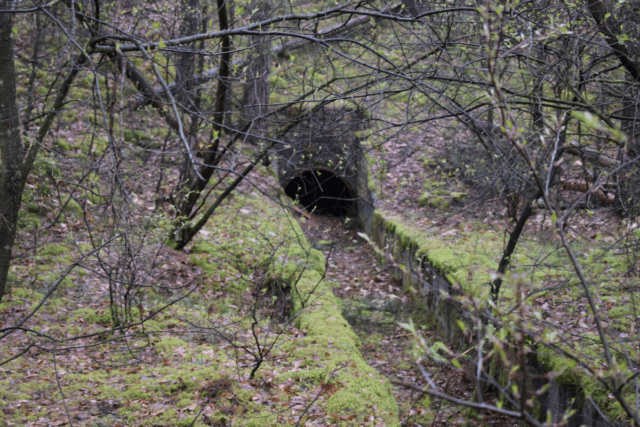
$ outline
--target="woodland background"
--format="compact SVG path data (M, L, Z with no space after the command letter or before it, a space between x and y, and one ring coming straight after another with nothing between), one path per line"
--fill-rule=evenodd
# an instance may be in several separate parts
M640 7L629 1L336 1L202 0L160 1L0 1L0 394L3 400L0 425L440 425L473 423L550 425L569 424L580 408L591 404L594 419L579 422L640 426L638 267L640 186L639 149ZM287 198L277 181L277 149L290 145L300 125L329 111L334 117L359 117L363 125L351 132L362 148L377 213L392 222L395 234L421 247L422 260L447 278L454 291L447 297L470 316L457 326L466 337L466 349L445 341L424 311L420 292L399 282L397 273L410 268L356 229L357 218L332 217L333 210ZM581 397L559 412L548 412L537 403L556 383L573 388ZM526 367L536 362L547 372L539 377Z

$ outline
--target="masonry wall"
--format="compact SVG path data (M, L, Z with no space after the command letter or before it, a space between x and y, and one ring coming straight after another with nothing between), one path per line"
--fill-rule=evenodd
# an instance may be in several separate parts
M295 177L305 170L322 170L331 172L344 180L351 192L354 209L352 214L361 227L370 226L373 218L373 199L367 184L367 162L357 133L367 127L367 120L356 111L338 111L324 110L313 115L302 121L285 139L285 143L275 147L274 154L277 164L279 184L284 187Z

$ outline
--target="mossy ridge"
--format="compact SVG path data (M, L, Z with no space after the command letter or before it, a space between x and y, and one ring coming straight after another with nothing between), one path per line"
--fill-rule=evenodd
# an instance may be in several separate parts
M422 229L389 212L378 210L374 213L373 227L374 233L383 232L396 234L396 242L391 242L388 249L398 256L407 250L412 251L416 259L438 270L454 284L460 285L464 289L485 285L491 281L491 271L495 271L499 263L504 245L504 235L486 229L482 224L477 224L474 231L465 231L459 230L450 238L442 238L437 230ZM562 277L569 280L571 290L577 282L571 279L574 273L568 258L563 250L551 240L539 241L522 237L512 258L512 279L518 277L526 279L525 285L532 289L538 289L545 279ZM609 266L608 275L614 267L621 275L626 267L612 253L604 254L601 249L592 248L574 241L573 245L580 251L587 251L595 257L600 257L599 262L585 265L585 270L596 281L604 278L603 264ZM510 291L507 287L502 296L509 297ZM545 262L537 263L533 262L538 257ZM581 296L580 290L576 289L576 297ZM473 227L475 223L466 223Z
M612 422L623 421L627 419L626 413L618 401L611 397L609 392L602 383L596 380L593 375L587 374L574 360L561 357L558 356L547 349L542 349L538 351L537 359L546 370L556 372L559 374L555 379L557 383L563 386L577 390L584 396L589 396ZM632 402L635 398L635 390L628 386L622 388L623 398L628 402ZM627 378L632 376L631 370L629 370L625 363L618 362L617 368L622 371ZM585 354L599 360L604 363L602 355L586 348ZM584 397L577 403L580 408L585 404ZM592 367L596 366L597 362L591 364ZM592 339L598 339L594 335Z
M271 261L268 267L271 274L293 283L294 288L291 292L295 312L299 314L296 327L307 331L302 341L289 341L283 344L282 349L294 358L303 360L304 367L297 372L280 375L282 380L292 376L318 382L337 381L341 387L327 399L325 409L327 413L334 413L346 416L353 415L372 414L385 420L385 425L399 425L397 405L388 382L367 365L358 349L360 345L359 339L342 316L339 305L328 284L323 279L325 271L325 258L321 252L310 247L296 219L273 204L254 195L253 198L238 196L225 210L236 208L239 214L215 216L207 226L208 230L219 234L233 230L239 234L218 245L199 236L193 248L199 254L198 265L205 267L203 254L207 254L209 260L218 259L206 268L205 275L219 274L220 260L234 256L232 249L257 255L252 261L262 265ZM263 251L269 248L269 240L283 242L274 253ZM250 218L261 218L259 224L251 223Z
M375 211L373 233L388 233L396 236L396 242L387 242L393 254L400 254L408 250L426 263L442 272L452 285L461 285L465 292L474 290L471 285L477 285L480 276L480 284L486 285L491 278L486 274L466 275L467 267L474 260L485 261L484 266L495 268L499 259L493 260L489 257L476 257L445 245L441 238L433 238L416 228L406 224L389 213L382 211ZM546 350L538 350L538 360L546 370L561 373L555 380L561 385L579 390L583 395L591 396L611 420L622 420L626 416L620 405L613 399L602 385L582 370L577 368L575 362ZM604 280L615 282L615 278L605 277L604 273L623 275L627 267L616 254L609 250L573 242L574 250L599 261L585 264L584 269L590 275L591 281L596 283L603 279L599 297L603 304L615 304L621 297L613 285L606 286ZM538 242L523 240L519 245L526 251L537 250L548 255L546 259L553 258L554 262L537 273L531 274L534 286L549 277L564 277L570 280L571 270L559 267L566 257L555 252L553 248L543 252ZM589 356L595 365L599 361L604 363L602 350L598 336L593 335L580 348L581 353ZM625 306L617 306L606 312L608 319L617 326L625 326L621 321L628 318L631 311ZM567 296L577 301L583 296L581 289L573 279L567 289ZM482 233L476 245L483 248L495 241L496 233ZM624 362L619 362L617 367L630 376L631 374ZM624 388L623 394L630 399L634 398L632 390ZM567 346L566 351L572 352L576 350ZM577 402L581 407L585 402ZM625 354L620 348L619 353ZM388 235L382 239L388 239Z
M496 233L480 231L475 233L460 232L455 244L451 241L433 237L429 233L407 224L402 220L386 212L377 210L374 214L373 228L375 232L381 231L395 234L399 246L393 247L395 243L391 242L389 249L396 254L400 254L407 250L413 252L416 258L438 270L448 277L455 284L459 284L464 288L471 284L470 277L473 282L482 283L490 282L490 270L495 269L500 259L486 250L486 247L501 245L501 236Z
M335 299L323 281L318 285L324 273L324 258L321 252L311 249L305 239L296 220L267 204L240 198L234 198L222 215L215 216L207 228L219 232L232 230L237 234L223 245L217 245L200 235L194 247L195 259L201 265L208 263L213 267L204 275L213 273L221 265L230 264L228 258L244 261L247 253L257 252L250 261L259 264L267 262L259 251L264 249L263 237L287 241L273 257L272 273L292 280L303 273L297 287L300 296L315 290L311 309L302 309L302 297L296 299L296 309L304 311L298 325L307 329L303 347L292 341L285 345L292 358L311 362L313 353L321 355L320 362L327 367L319 370L309 365L294 376L314 381L336 381L341 387L326 401L326 412L348 416L354 414L372 414L385 419L385 425L397 425L397 409L388 384L365 363L358 351L358 339L341 316ZM152 376L121 370L88 370L66 376L65 390L69 393L68 405L78 404L74 391L93 389L97 400L120 399L125 405L117 410L122 417L135 417L141 408L135 400L154 399L178 395L177 406L184 406L196 400L195 390L200 382L224 376L220 366L229 361L220 354L205 368L202 363L187 362L201 356L202 351L211 347L194 347L181 336L162 336L152 339L154 347L160 356L171 357L180 346L184 351L184 361L176 366L150 368L153 372ZM157 316L146 324L147 330L169 330L179 325L179 317L205 317L204 311L175 306L170 311ZM81 308L69 314L74 320L82 317L84 326L98 329L110 320L107 310L96 308ZM193 419L192 415L178 420L178 412L166 412L143 420L142 426L168 422L189 425ZM247 425L277 424L273 413L264 412L265 408L254 405L250 419L241 421ZM248 218L259 216L268 215L265 226L257 231L254 223L248 223ZM244 290L244 284L234 275L241 272L234 267L229 269L231 281L237 282L236 291ZM55 257L62 252L59 247L48 247L44 252L49 256ZM240 208L253 210L250 214L226 214ZM221 257L209 257L209 252Z

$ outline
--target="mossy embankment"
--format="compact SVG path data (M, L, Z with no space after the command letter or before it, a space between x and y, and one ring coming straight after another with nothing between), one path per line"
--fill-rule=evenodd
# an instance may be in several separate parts
M534 341L551 344L562 351L543 350L545 346L536 346L530 350L538 356L531 360L532 368L550 371L556 385L566 390L567 401L546 403L556 405L555 412L573 407L581 417L587 396L597 403L611 421L627 419L625 413L593 373L605 371L604 348L598 336L583 290L559 241L552 233L540 231L523 236L511 261L512 269L506 276L498 308L507 310L513 306L515 288L523 290L531 308L528 328L539 331ZM480 222L469 222L445 229L430 226L428 221L408 221L402 214L377 210L370 235L373 241L399 264L406 286L413 288L425 298L425 307L431 314L440 334L455 346L468 342L458 322L473 318L473 314L460 306L454 310L438 296L444 282L452 294L481 299L489 297L490 283L500 260L505 242L505 235ZM628 292L627 259L622 250L614 245L611 238L590 242L573 233L570 244L583 262L583 269L590 283L604 327L608 330L610 345L617 359L617 369L629 376L633 375L625 360L635 360L638 353L623 341L636 321L633 311L633 302ZM434 284L438 281L429 275L442 277L435 293L425 293L425 281ZM625 386L622 393L632 401L634 391ZM573 361L572 356L582 361L582 366ZM535 227L542 231L542 224L536 222ZM497 376L507 381L508 374ZM419 279L419 270L426 273ZM539 415L544 418L546 414L538 410ZM543 399L551 399L547 393Z
M50 352L30 352L3 366L2 397L9 409L1 414L7 422L26 424L66 419L65 404L77 425L117 422L123 425L149 425L204 426L212 423L254 426L295 424L299 418L324 424L384 426L399 425L397 408L389 382L366 363L359 350L360 341L343 317L329 283L324 280L325 259L322 253L310 247L296 219L257 193L233 195L218 211L185 257L166 248L160 273L177 269L176 281L190 268L200 283L190 295L157 287L148 289L142 304L132 310L136 320L165 306L168 301L176 301L143 324L121 332L109 332L112 325L107 296L96 292L92 300L89 284L99 281L87 271L84 300L74 298L75 288L68 284L42 310L36 330L58 339L55 363ZM3 315L19 307L32 307L42 296L17 283L3 304ZM268 313L276 298L269 290L276 286L287 290L291 312L277 320ZM1 353L3 359L21 348L18 342L7 345ZM63 251L59 248L39 252L42 257L60 257ZM263 361L251 378L260 344L264 353ZM259 299L260 309L253 318L252 305ZM63 342L74 335L87 335L85 339ZM30 333L28 339L38 339Z

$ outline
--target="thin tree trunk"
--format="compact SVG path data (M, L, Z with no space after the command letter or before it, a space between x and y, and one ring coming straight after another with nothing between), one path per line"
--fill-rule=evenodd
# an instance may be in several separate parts
M17 229L18 214L27 177L32 167L41 146L57 114L62 107L80 67L88 58L83 51L70 65L72 69L60 86L53 104L43 121L31 145L23 146L20 129L20 119L16 99L16 86L13 50L12 15L0 13L0 302L6 290L6 284L12 256L12 251Z
M33 97L35 90L34 86L36 81L39 58L40 50L44 37L44 24L41 13L36 13L36 32L33 44L33 52L31 60L31 72L28 84L28 92L25 112L24 115L24 129L27 133L30 126L29 122L33 111L35 107L35 103Z
M270 93L269 77L271 68L271 46L265 37L254 36L251 43L255 46L253 51L249 56L249 66L246 71L243 97L242 120L242 128L251 123L246 141L252 144L258 143L260 138L266 136L267 126L267 121L261 117L267 113ZM252 11L258 10L252 15L252 22L257 22L265 20L270 16L272 8L271 0L252 0Z
M629 121L621 123L621 129L627 135L628 141L625 148L620 148L618 158L620 163L626 162L637 156L640 152L640 142L636 136L640 127L637 121L639 118L639 112L640 92L630 83L622 99L623 109L622 114L629 118ZM640 212L640 197L638 190L640 183L640 175L636 164L625 166L616 176L617 184L617 191L615 203L617 211L621 214L634 219Z
M179 89L176 95L178 102L183 104L187 109L193 109L192 91L194 87L193 81L193 77L195 73L195 43L193 42L181 46L181 52L176 55L176 79ZM199 0L181 0L180 28L179 31L181 38L198 33Z
M231 48L231 40L229 36L222 37L219 73L219 80L215 100L212 128L216 135L212 140L211 146L207 147L207 152L204 159L204 166L201 166L199 170L200 177L194 176L191 177L183 190L184 199L180 205L177 217L178 223L189 217L202 193L208 183L210 178L215 170L215 166L221 159L222 154L219 150L220 142L220 137L222 136L224 115L229 87ZM225 0L217 0L218 12L218 16L221 30L227 29L229 25L227 10L227 6ZM183 229L183 225L179 223L174 226L177 229L172 232L174 239L179 240L175 233Z
M533 213L532 202L543 196L542 189L538 189L532 196L524 195L522 199L523 206L521 214L517 221L515 226L511 233L497 270L497 277L491 283L491 296L494 302L498 301L499 295L503 281L502 278L509 268L512 255L515 251L520 237L528 220ZM550 173L548 178L550 185L555 179L559 170L558 162L563 155L566 136L566 128L568 124L568 117L564 122L559 140L558 148L554 155Z
M15 68L13 54L12 13L0 14L0 303L5 293L8 274L12 256L12 250L14 243L24 181L21 168L24 155L24 147L21 140L20 125L16 96Z

